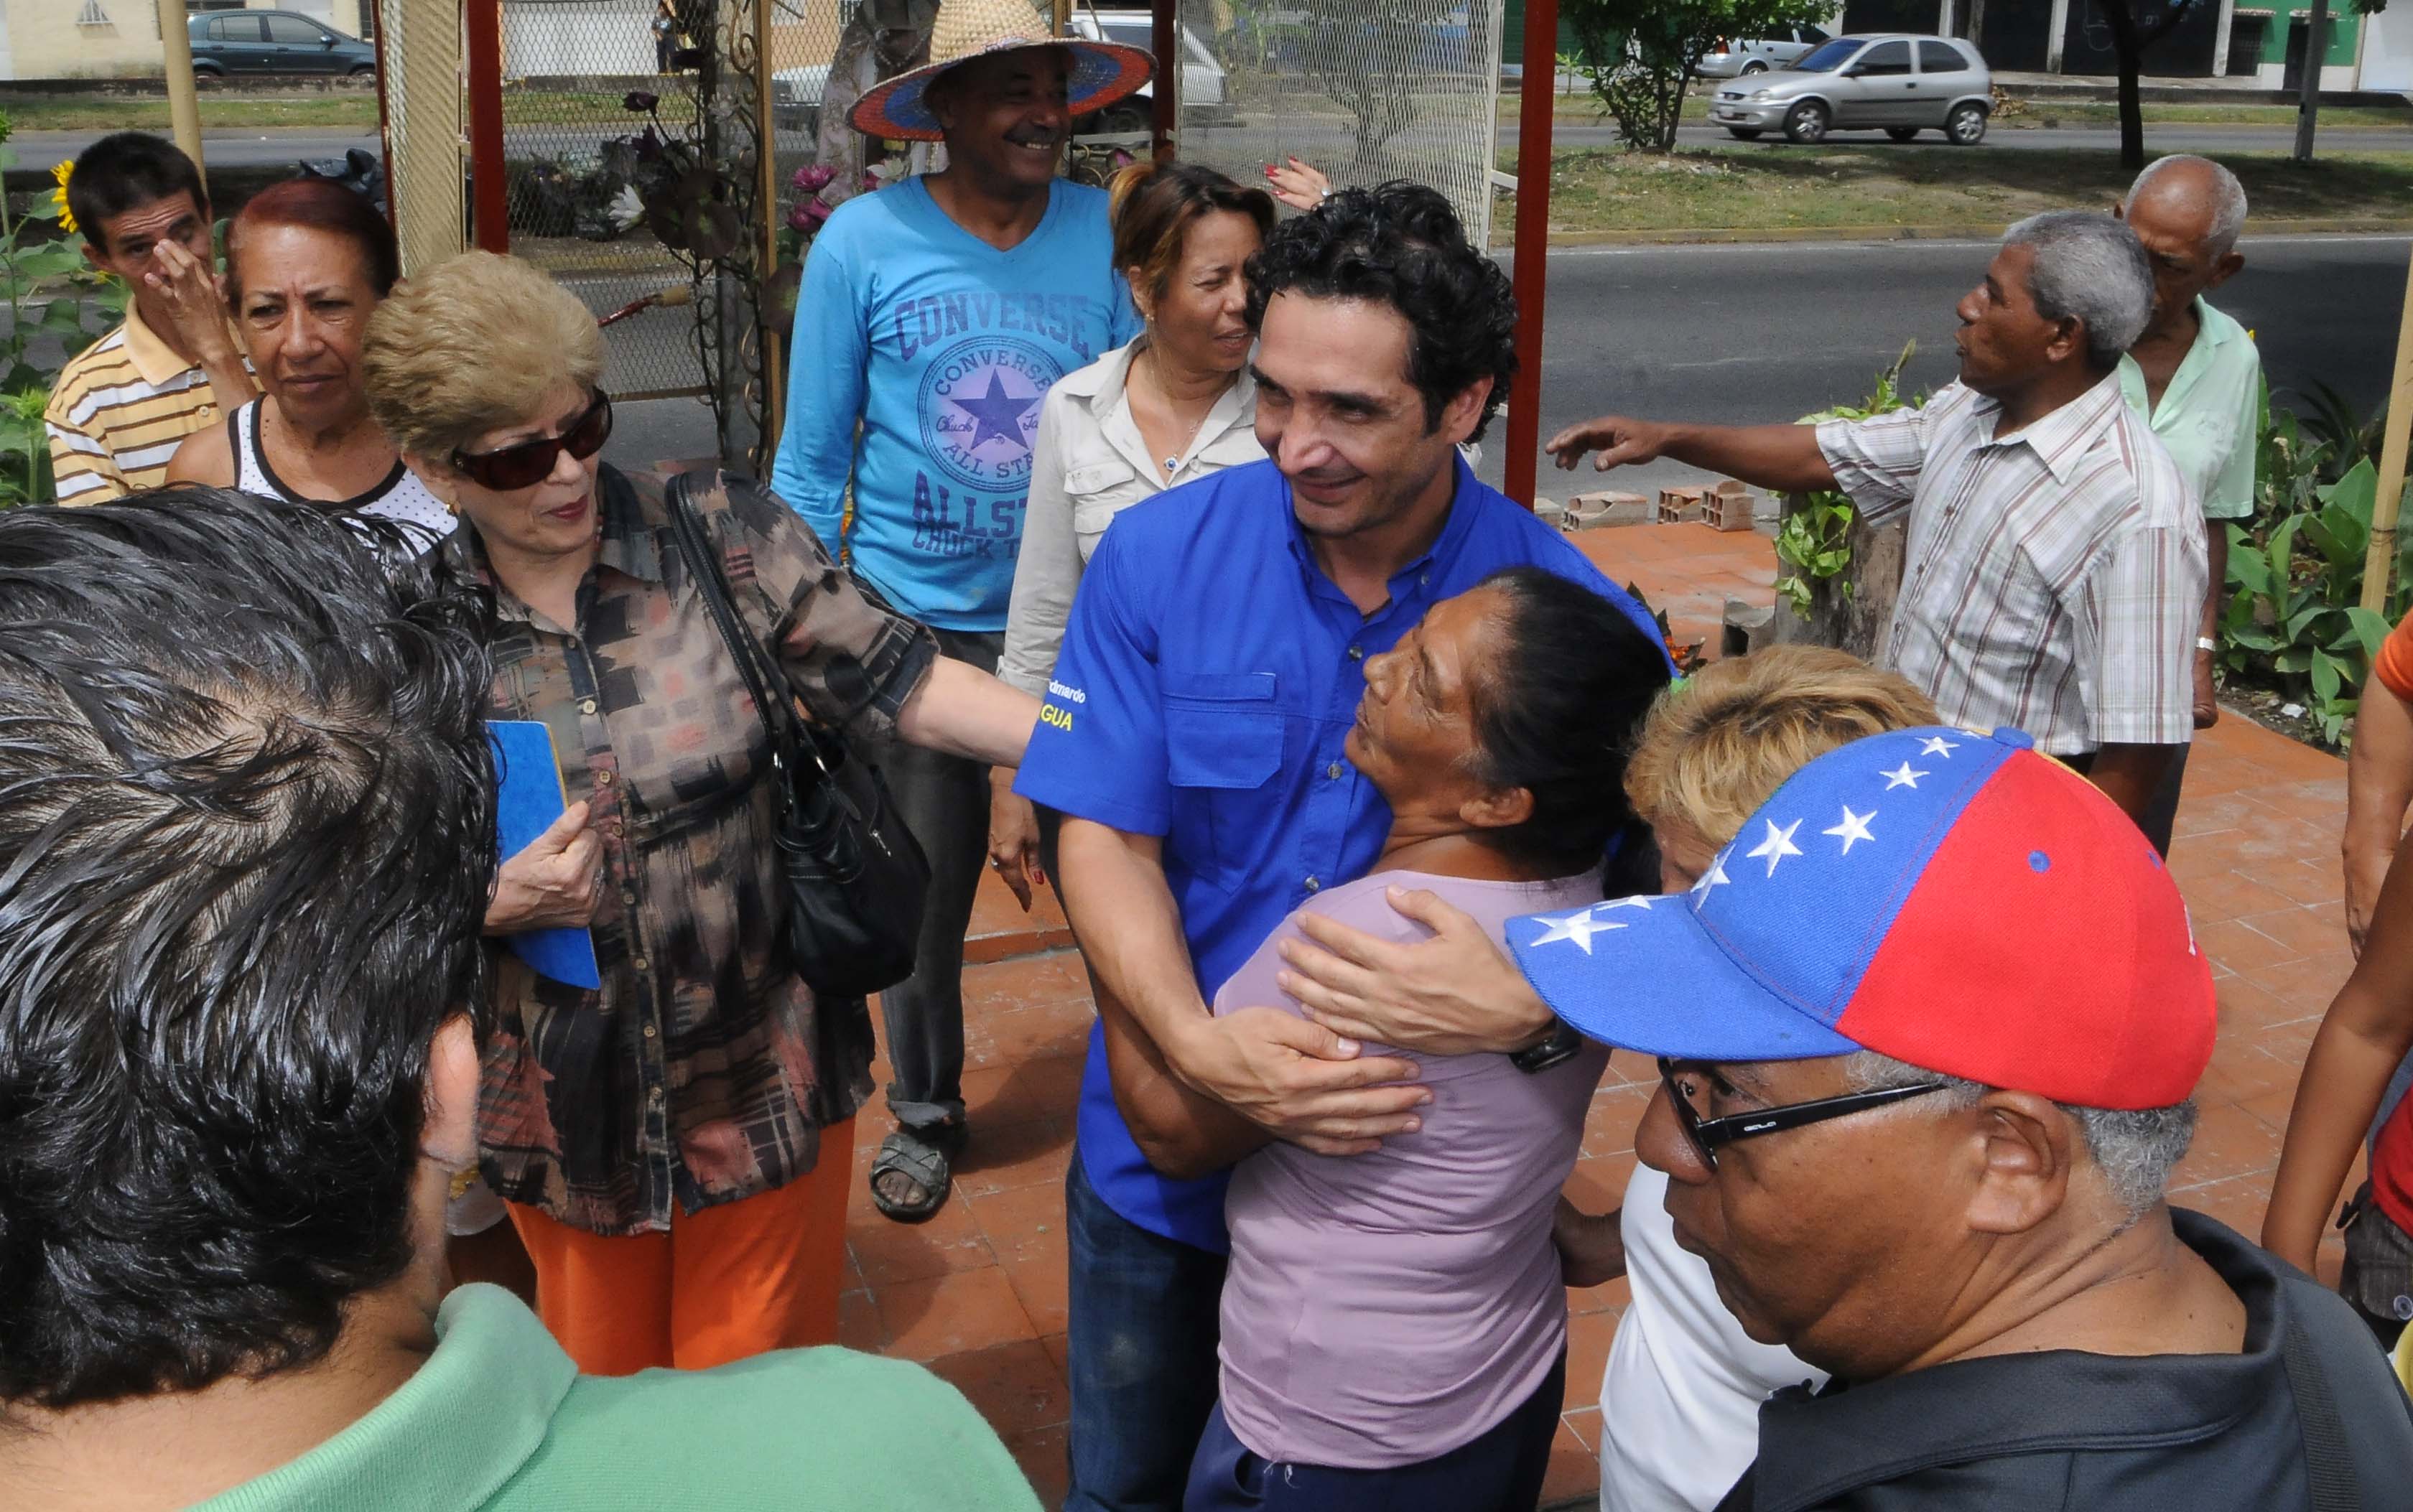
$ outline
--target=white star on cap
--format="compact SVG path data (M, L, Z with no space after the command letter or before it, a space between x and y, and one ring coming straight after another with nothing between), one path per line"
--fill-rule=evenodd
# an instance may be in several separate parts
M1690 890L1695 895L1705 896L1717 886L1729 885L1730 881L1723 867L1723 853L1713 856L1710 869L1700 876Z
M1781 830L1772 820L1765 820L1767 834L1757 847L1747 853L1749 859L1768 859L1767 875L1771 877L1779 862L1786 857L1797 857L1803 854L1791 841L1801 821L1798 819Z
M1588 908L1572 914L1539 919L1546 927L1545 932L1529 943L1533 947L1563 940L1572 940L1588 955L1591 953L1591 938L1594 933L1625 929L1623 924L1594 919L1591 908Z
M1930 737L1923 740L1920 751L1920 755L1944 756L1948 759L1949 753L1957 748L1957 744L1940 737Z
M1852 844L1859 841L1873 841L1873 837L1867 827L1868 821L1875 815L1875 810L1864 815L1857 815L1844 804L1842 822L1822 831L1826 835L1842 837L1842 854L1847 855Z
M1911 769L1906 760L1893 771L1880 771L1879 775L1887 778L1887 790L1906 785L1916 789L1917 781L1930 773Z

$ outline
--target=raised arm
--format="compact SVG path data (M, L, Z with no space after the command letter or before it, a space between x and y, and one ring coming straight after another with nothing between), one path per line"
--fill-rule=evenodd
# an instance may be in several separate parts
M1562 430L1546 445L1562 469L1573 469L1586 453L1596 451L1595 470L1648 462L1663 456L1779 492L1806 492L1835 489L1836 476L1820 447L1816 428L1804 425L1717 426L1650 421L1608 415Z
M1383 1137L1414 1130L1420 1121L1411 1110L1430 1098L1423 1087L1405 1084L1416 1068L1401 1059L1357 1056L1356 1047L1312 1023L1270 1007L1214 1018L1201 993L1162 862L1161 840L1068 816L1059 838L1059 892L1088 962L1122 1022L1108 1019L1108 1033L1127 1036L1122 1054L1132 1083L1118 1085L1118 1106L1129 1094L1148 1129L1133 1128L1146 1151L1151 1138L1184 1168L1214 1169L1213 1153L1232 1146L1233 1128L1166 1094L1165 1082L1208 1099L1277 1137L1325 1153L1360 1153Z
M211 267L174 241L164 237L154 244L143 281L169 304L170 323L210 384L214 398L223 413L231 413L256 396L259 389L235 345L220 284Z
M1476 920L1429 891L1395 889L1389 895L1390 906L1433 932L1414 945L1391 942L1312 913L1300 916L1300 928L1315 944L1284 943L1281 952L1290 968L1278 982L1319 1024L1345 1037L1370 1040L1432 1055L1514 1051L1536 1044L1555 1030L1556 1018Z
M2333 1204L2394 1071L2413 1044L2413 868L2392 864L2377 902L2372 932L2356 969L2329 1008L2303 1065L2261 1235L2262 1246L2310 1273Z
M2361 695L2348 759L2347 813L2342 841L2346 923L2351 946L2358 954L2362 952L2380 889L2402 841L2408 804L2413 804L2413 705L2389 686L2383 669L2402 633L2392 633L2381 661L2367 677Z

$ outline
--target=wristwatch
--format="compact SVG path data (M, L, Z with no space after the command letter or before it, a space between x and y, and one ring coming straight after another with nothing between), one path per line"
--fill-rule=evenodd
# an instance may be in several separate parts
M2216 654L2219 649L2218 643L2214 639L2208 637L2198 637L2196 642L2196 648L2198 652Z
M1509 1054L1510 1063L1518 1070L1529 1075L1535 1074L1566 1062L1579 1052L1585 1043L1585 1036L1561 1020L1547 1037L1535 1044Z

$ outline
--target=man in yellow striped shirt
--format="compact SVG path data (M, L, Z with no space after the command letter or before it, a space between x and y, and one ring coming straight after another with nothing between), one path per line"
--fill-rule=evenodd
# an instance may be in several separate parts
M147 133L123 132L105 137L80 155L68 184L69 212L86 238L84 253L94 267L123 279L131 293L126 321L67 362L54 386L45 418L58 502L74 505L97 503L159 484L179 441L252 398L258 389L234 334L213 264L209 206L199 170L173 144Z

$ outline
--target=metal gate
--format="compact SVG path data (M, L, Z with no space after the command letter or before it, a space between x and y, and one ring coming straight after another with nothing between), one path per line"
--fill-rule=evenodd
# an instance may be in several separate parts
M777 434L780 339L766 322L760 292L774 271L786 174L811 155L810 112L773 109L778 73L792 91L827 66L846 0L379 0L384 95L398 221L412 267L466 243L512 252L548 269L606 324L606 387L624 399L700 396L712 407L724 460L762 470Z

